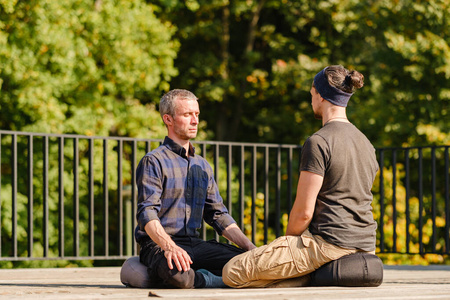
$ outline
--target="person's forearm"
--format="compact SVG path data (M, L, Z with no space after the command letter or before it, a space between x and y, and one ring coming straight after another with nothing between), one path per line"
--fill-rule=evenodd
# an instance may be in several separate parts
M171 238L165 231L161 224L158 220L152 220L145 225L145 230L146 232L153 241L160 246L162 250L167 251L171 249L176 245L175 243Z
M166 233L159 220L152 220L147 223L145 227L146 232L154 242L158 244L164 252L164 256L166 257L169 269L173 269L173 265L174 263L179 272L181 270L188 271L190 268L190 264L193 264L192 260L187 252L176 244L168 234Z
M256 248L256 247L243 233L238 226L234 223L230 225L222 232L223 236L240 247L245 250L250 250Z

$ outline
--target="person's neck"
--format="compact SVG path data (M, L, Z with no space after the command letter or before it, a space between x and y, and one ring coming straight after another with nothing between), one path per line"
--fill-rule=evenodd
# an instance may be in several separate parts
M323 121L323 126L328 123L331 122L335 121L349 123L349 121L347 117L345 116L334 116L336 117L327 118L329 119L325 119L321 120Z
M322 112L322 126L323 126L329 122L333 122L335 121L340 122L344 122L349 123L349 121L346 114L346 108L344 107L340 107L332 104L327 101L324 101Z
M180 139L175 136L169 134L168 137L174 141L174 142L178 144L186 150L186 155L189 156L189 152L190 144L189 140Z
M333 122L335 121L340 122L344 122L349 123L349 121L346 115L345 109L338 109L340 110L333 109L335 110L328 111L322 115L322 126L323 126L329 122Z

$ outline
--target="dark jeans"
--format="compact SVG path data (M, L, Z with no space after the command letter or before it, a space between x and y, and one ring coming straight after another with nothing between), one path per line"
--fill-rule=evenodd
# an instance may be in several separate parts
M172 237L173 241L180 247L184 249L190 256L193 262L189 271L178 271L174 264L174 268L170 270L165 257L164 252L157 244L150 240L146 242L141 243L140 260L146 267L153 287L158 288L168 288L172 287L179 288L199 288L205 286L205 281L203 275L195 270L201 269L205 269L216 275L221 276L224 265L233 257L244 252L244 250L234 246L218 242L214 240L207 241L194 237Z

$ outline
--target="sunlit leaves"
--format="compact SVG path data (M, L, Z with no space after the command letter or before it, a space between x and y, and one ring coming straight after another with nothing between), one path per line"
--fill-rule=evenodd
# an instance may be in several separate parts
M2 129L8 129L57 133L64 132L91 135L135 135L150 137L162 137L165 131L154 106L142 106L146 103L156 103L163 92L169 89L169 81L177 72L172 63L177 54L178 42L172 39L175 27L167 22L162 22L155 17L153 7L142 1L54 1L40 0L27 3L19 1L9 13L0 10L2 25L0 33L0 62L1 66L0 75L2 81L0 99L2 117L0 123Z

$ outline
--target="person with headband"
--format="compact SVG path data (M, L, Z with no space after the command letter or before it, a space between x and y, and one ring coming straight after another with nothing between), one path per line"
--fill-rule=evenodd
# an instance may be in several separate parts
M374 148L366 136L349 121L346 114L346 106L355 91L363 86L364 75L356 71L350 71L341 66L329 66L320 71L314 78L310 92L312 109L316 118L322 120L322 128L307 139L303 146L300 165L300 173L295 201L291 210L285 236L279 237L271 243L234 257L225 266L223 272L223 280L228 286L237 288L252 287L286 287L312 285L343 285L376 286L381 284L382 272L382 263L375 255L376 230L377 225L373 217L371 204L373 197L371 191L378 167ZM370 281L364 273L369 267L359 262L368 260L360 254L367 256L373 264L374 279ZM346 273L335 276L336 268L341 267L341 271L349 270L348 265L351 270ZM362 274L359 279L355 278L356 274Z

